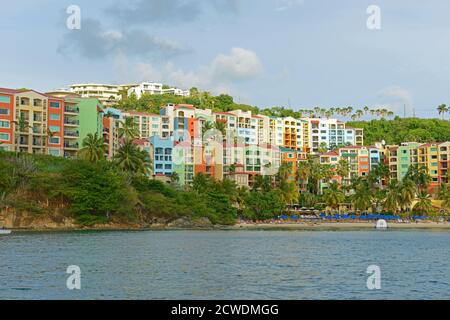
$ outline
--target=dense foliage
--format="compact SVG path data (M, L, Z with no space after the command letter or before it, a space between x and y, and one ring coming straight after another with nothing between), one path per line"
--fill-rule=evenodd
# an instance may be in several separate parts
M208 188L208 192L200 192L196 190L182 190L175 186L171 186L158 181L151 180L143 175L135 174L122 170L115 162L99 161L93 162L84 160L66 159L38 155L18 154L2 152L0 156L0 209L14 209L18 212L24 211L39 214L60 214L75 217L79 223L88 224L111 221L128 222L151 221L157 217L167 222L180 217L196 218L205 217L218 224L234 224L237 210L232 206L229 195L224 191L220 192L222 184L214 181L216 188Z
M355 122L349 122L348 125L352 127L363 128L364 130L364 140L366 145L368 145L385 140L387 144L399 144L403 142L439 142L448 141L450 138L450 121L434 119L402 118L397 117L393 120L378 120Z

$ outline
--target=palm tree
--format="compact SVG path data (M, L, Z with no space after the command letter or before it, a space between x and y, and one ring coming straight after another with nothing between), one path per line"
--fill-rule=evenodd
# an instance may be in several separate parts
M103 159L104 159L105 155L106 148L103 141L102 137L99 137L97 133L94 134L90 133L83 139L82 146L83 148L78 151L79 158L92 162L98 162Z
M434 210L433 209L431 198L429 194L425 191L422 191L417 195L418 201L414 207L413 210L416 212L424 213L425 214L429 213Z
M118 132L120 138L124 138L126 140L131 141L139 137L139 131L135 122L133 118L132 117L128 117L124 119L126 120L121 122L121 127L120 127Z
M391 211L394 213L396 213L399 207L400 197L399 189L399 185L397 181L393 180L394 181L391 181L388 187L386 197L384 204L384 209Z
M13 123L15 126L14 135L15 133L15 143L17 147L19 145L19 141L20 133L23 133L27 130L25 129L32 129L32 128L28 123L28 121L22 114L17 121L13 121Z
M202 130L202 135L204 136L206 132L214 128L214 124L210 121L206 121L203 123Z
M439 199L443 201L442 206L444 208L450 208L450 184L445 184L447 185L444 185L439 193Z
M355 210L359 210L364 211L370 208L372 204L372 193L368 184L366 180L362 182L357 184L354 190L356 192L352 195L351 200L353 206Z
M413 181L417 186L417 190L418 192L423 191L427 189L432 180L432 177L428 174L428 170L425 166L411 165L408 169L406 176L409 180Z
M296 174L297 180L301 182L300 183L302 191L305 191L306 187L308 183L308 178L311 173L312 161L310 158L306 161L302 161L297 164L297 170Z
M214 128L222 133L222 135L224 138L226 134L226 130L227 126L225 122L221 121L216 121L214 125Z
M336 169L336 174L343 178L349 177L348 176L350 172L350 165L348 161L344 159L340 159L338 163Z
M411 204L415 197L416 193L416 187L415 183L411 180L407 178L404 178L399 187L400 195L399 200L399 204L401 208L405 211L411 206Z
M334 182L329 185L328 189L325 190L323 197L324 202L330 207L333 209L338 209L340 204L344 202L345 200L345 196L344 192L340 189L338 183Z
M179 182L180 178L178 174L179 173L173 172L172 173L170 177L170 180L172 184L177 184Z
M445 113L449 112L449 108L445 105L447 104L442 104L438 106L437 109L439 113L439 115L441 115L443 121Z
M130 173L146 175L150 173L151 169L151 161L148 153L139 149L139 147L130 141L125 141L125 143L118 149L117 153L114 157L114 163L125 172L130 172Z

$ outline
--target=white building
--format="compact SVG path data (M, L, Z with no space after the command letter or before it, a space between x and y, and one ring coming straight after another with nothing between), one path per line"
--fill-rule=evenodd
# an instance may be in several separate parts
M70 91L79 95L83 98L96 98L105 105L112 105L116 103L121 100L120 90L120 86L116 85L85 83L87 84L74 84L70 86Z
M189 97L190 95L190 91L188 90L183 90L176 88L171 88L167 89L162 89L162 93L165 94L169 94L178 96Z
M133 86L128 89L128 96L135 94L138 99L141 98L144 93L152 95L170 94L174 95L187 97L191 94L188 90L183 90L176 88L172 88L164 89L162 83L148 82L144 82L140 84Z

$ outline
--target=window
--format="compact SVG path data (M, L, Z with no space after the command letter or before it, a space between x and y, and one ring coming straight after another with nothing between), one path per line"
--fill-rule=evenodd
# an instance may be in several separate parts
M60 156L60 150L58 149L49 149L49 155L56 156Z
M52 120L59 121L60 119L60 115L58 114L50 114L50 120Z
M9 109L4 108L0 108L0 115L9 115Z
M51 132L60 132L60 126L50 126L49 128Z
M60 138L58 137L50 137L49 139L49 143L52 144L59 144L60 142Z
M10 125L9 121L0 121L0 128L10 128Z
M60 103L58 102L50 102L50 107L52 108L59 109L60 107Z
M10 137L10 135L6 133L0 133L0 140L7 141L9 141Z
M11 102L10 97L4 96L0 96L0 103L9 103Z

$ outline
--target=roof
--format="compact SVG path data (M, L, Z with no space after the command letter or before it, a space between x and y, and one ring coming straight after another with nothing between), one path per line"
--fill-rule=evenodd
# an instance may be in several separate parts
M4 88L0 88L0 92L2 93L13 94L21 92L20 90L12 89Z
M144 146L149 143L149 141L145 139L135 139L134 141L133 139L133 144Z
M180 104L178 105L177 106L176 104L175 109L184 108L190 109L194 109L196 108L192 105L184 104Z
M127 113L133 115L150 116L157 116L159 117L160 115L152 113L141 112L133 111L127 111L129 112L124 112L126 115Z
M227 112L213 112L213 114L220 114L224 115L235 116L234 114Z
M330 151L330 152L325 153L320 156L336 156L340 155L338 153L334 151Z

